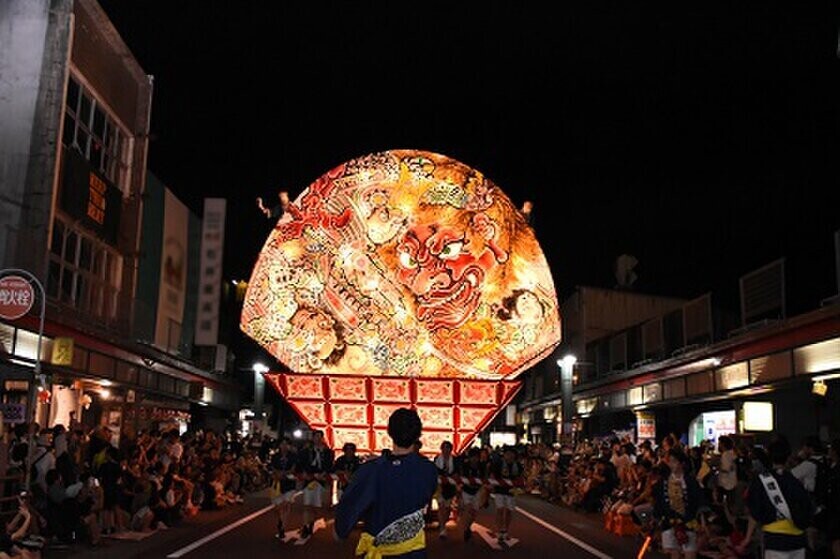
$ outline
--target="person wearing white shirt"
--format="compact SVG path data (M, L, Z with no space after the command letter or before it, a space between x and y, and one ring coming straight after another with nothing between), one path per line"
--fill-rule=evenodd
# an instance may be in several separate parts
M169 454L172 459L173 463L180 463L184 450L183 446L180 441L180 437L177 433L173 433L170 439Z
M818 462L823 461L822 452L822 446L819 440L814 437L807 437L800 452L801 462L791 469L793 476L798 479L809 493L813 494L815 490L818 471Z
M49 433L48 431L41 434L38 439L38 444L32 455L32 462L35 466L36 476L32 482L38 485L46 494L47 490L46 475L48 471L55 469L56 463L56 459L51 449Z

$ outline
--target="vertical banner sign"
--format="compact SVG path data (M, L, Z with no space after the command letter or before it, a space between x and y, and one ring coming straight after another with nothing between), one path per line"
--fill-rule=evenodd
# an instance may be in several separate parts
M637 424L637 444L645 440L655 441L656 439L655 416L653 412L638 411L640 412L636 412Z
M165 189L163 239L158 302L155 333L155 345L170 350L177 350L179 346L185 306L187 262L187 246L189 213L187 208L169 189Z
M195 344L201 346L217 345L218 337L220 296L222 276L222 265L226 204L226 200L221 198L206 198L204 205L204 213L202 223L201 259Z

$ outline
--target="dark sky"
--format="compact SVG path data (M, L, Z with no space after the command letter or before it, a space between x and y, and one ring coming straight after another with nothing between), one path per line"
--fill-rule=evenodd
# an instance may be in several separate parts
M316 177L344 160L383 149L414 148L444 153L485 173L518 205L527 198L535 201L535 230L549 260L561 298L577 285L614 286L613 263L622 252L638 257L636 291L690 298L711 291L718 304L736 305L739 276L778 258L787 257L788 297L793 310L815 309L820 300L836 293L832 233L840 228L840 73L837 2L746 3L684 2L461 3L401 2L197 2L102 0L102 5L146 72L155 76L150 169L199 214L205 195L229 198L228 278L247 278L271 225L255 210L255 196L274 198L281 188L296 196Z

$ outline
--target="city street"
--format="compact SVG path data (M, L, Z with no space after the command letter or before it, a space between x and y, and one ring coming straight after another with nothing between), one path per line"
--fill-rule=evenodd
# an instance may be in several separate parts
M315 535L306 542L300 542L290 530L288 542L281 542L274 538L275 517L269 507L267 494L261 493L248 498L243 505L220 511L204 512L176 527L154 533L140 541L129 541L106 538L98 548L80 547L76 550L49 552L49 556L70 559L130 559L134 558L201 559L235 557L254 559L282 556L291 558L352 557L358 534L354 533L347 541L338 542L333 538L331 513L316 523ZM554 557L587 559L630 558L636 557L641 542L638 537L619 537L606 532L600 522L600 515L587 515L574 512L534 497L521 497L510 531L511 544L507 547L500 546L492 536L494 510L492 506L479 514L472 541L464 542L460 530L450 521L449 537L445 540L438 539L434 523L427 531L427 546L430 557L449 558L482 557L489 553L516 558ZM290 528L297 528L298 515ZM646 557L655 558L657 554L649 553Z

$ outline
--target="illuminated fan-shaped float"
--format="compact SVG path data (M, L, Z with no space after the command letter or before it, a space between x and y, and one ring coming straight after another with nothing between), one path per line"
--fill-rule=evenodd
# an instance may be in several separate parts
M504 193L479 172L445 156L421 151L401 150L373 154L344 163L317 179L289 206L270 235L251 275L241 319L241 329L292 371L265 373L265 377L313 428L322 429L333 449L353 441L361 452L376 452L391 445L386 433L388 416L397 407L414 406L424 422L423 450L434 454L443 440L450 440L460 452L514 395L522 384L515 376L549 355L561 340L558 305L551 274L532 229Z

